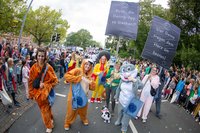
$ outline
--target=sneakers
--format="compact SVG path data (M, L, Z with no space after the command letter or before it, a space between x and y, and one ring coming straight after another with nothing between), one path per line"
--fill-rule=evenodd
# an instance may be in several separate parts
M17 101L13 104L17 107L21 107L19 102Z
M89 124L88 120L87 119L83 121L83 125L86 126L90 125Z
M157 115L155 116L159 119L163 118L162 117L162 115L155 114Z
M101 98L97 98L97 103L102 103Z
M92 98L91 96L90 103L94 103L95 99L96 98Z
M64 128L67 132L70 128L70 125L68 124L66 124Z
M142 122L145 123L146 123L146 119L143 119Z
M84 122L83 124L84 126L88 126L90 124L88 122Z
M136 115L135 120L138 120L140 118L137 116Z
M118 119L115 123L115 127L116 126L122 125L121 124Z
M46 133L51 133L52 131L52 129L48 128L46 129Z

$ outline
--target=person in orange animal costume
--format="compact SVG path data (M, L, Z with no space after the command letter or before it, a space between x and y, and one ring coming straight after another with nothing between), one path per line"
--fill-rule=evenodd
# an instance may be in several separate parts
M78 114L80 116L81 120L85 126L89 124L89 122L87 118L87 114L88 104L85 104L87 105L81 108L78 108L74 110L72 107L72 84L75 84L80 83L83 89L83 90L86 94L88 97L88 91L93 89L95 85L95 83L91 78L93 66L93 62L91 60L87 59L85 59L82 64L81 67L82 68L76 68L72 70L71 71L66 73L64 77L65 77L66 81L70 83L70 87L67 100L67 111L65 119L65 123L64 126L65 130L69 130L70 126L75 120Z
M51 107L49 104L48 97L49 93L54 86L58 83L58 80L54 71L52 67L47 63L45 63L46 61L46 50L42 48L39 48L36 55L37 61L31 68L30 70L29 83L29 95L30 99L34 99L37 103L40 109L43 121L47 129L46 130L47 133L51 133L52 132L53 124L53 116L52 112ZM40 82L39 89L33 88L33 83L40 73L42 69L45 64L48 65L48 68L43 82Z

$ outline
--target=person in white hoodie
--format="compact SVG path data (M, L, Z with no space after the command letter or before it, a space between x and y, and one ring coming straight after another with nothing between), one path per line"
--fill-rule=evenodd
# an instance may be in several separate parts
M30 71L28 66L26 60L23 60L22 63L22 73L21 71L22 77L22 81L24 85L26 94L26 99L29 100L28 84L29 75L29 71Z

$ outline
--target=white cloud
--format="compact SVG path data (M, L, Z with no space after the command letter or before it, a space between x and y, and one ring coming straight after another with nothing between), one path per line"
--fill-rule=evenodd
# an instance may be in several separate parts
M68 33L73 32L71 31L75 32L83 28L88 30L96 41L101 42L102 45L104 45L105 35L105 31L109 12L110 4L112 0L34 0L32 4L33 9L35 9L39 7L40 6L49 6L53 9L57 10L62 9L63 17L63 18L67 20L70 25L70 27L68 31ZM160 4L166 8L167 6L167 0L156 0L155 4ZM140 0L126 0L124 1L133 2L137 2ZM119 0L118 0L116 1L121 1Z

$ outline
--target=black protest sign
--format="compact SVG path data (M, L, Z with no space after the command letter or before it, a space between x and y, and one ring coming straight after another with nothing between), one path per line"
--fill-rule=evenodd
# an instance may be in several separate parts
M171 23L163 19L156 16L153 19L150 31L148 35L147 42L146 40L145 46L142 53L142 57L150 60L163 67L168 69L171 65L172 62L175 55L178 44L179 39L181 30L178 27Z
M138 25L139 15L139 8L140 8L138 3L128 2L112 1L109 14L106 30L106 35L111 35L124 37L129 38L136 40L137 36Z

